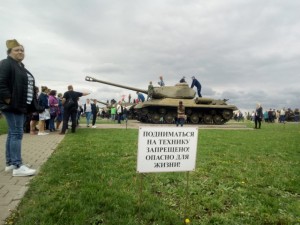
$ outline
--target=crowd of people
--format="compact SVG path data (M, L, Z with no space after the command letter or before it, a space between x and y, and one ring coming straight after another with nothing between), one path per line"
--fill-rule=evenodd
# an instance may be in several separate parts
M299 122L300 120L300 112L298 108L295 108L293 111L291 108L287 108L287 110L284 106L284 108L278 109L273 109L271 108L268 110L263 111L262 114L260 114L260 118L262 122L271 123L276 123L295 122ZM237 121L238 122L243 121L246 119L255 122L256 110L252 111L251 113L249 112L245 112L244 114L239 110L234 113L233 119Z

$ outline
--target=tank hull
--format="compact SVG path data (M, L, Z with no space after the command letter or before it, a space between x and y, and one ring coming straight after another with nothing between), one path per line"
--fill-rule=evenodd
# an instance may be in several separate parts
M233 111L237 110L237 107L233 105L228 105L225 101L221 100L216 100L208 98L194 99L177 99L166 98L162 99L155 99L148 101L139 103L134 107L136 114L136 118L140 121L146 123L173 123L176 121L177 113L177 108L179 100L182 101L185 107L186 117L186 122L193 124L216 124L220 125L225 123L233 117Z

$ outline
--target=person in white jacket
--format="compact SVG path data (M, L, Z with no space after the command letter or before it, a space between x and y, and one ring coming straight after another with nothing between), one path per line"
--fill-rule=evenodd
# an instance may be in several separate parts
M122 103L120 100L117 106L117 110L118 120L119 125L121 122L123 112L123 108Z

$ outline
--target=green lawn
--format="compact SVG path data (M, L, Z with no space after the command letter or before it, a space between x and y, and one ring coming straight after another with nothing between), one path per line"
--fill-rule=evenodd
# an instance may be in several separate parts
M199 130L196 172L189 172L189 191L186 195L186 172L169 173L157 173L140 175L136 173L137 146L138 130L112 129L78 129L77 134L67 134L52 156L42 168L39 174L31 181L30 186L18 209L7 222L20 225L46 224L53 225L86 225L90 224L121 225L171 225L184 224L185 211L192 224L226 224L230 225L259 224L269 225L300 224L300 181L299 177L300 165L300 124L263 124L261 130ZM139 208L139 203L141 178L142 180L142 202ZM188 204L186 209L186 197Z
M6 134L7 132L8 127L5 119L3 115L1 115L0 118L0 136L2 134Z

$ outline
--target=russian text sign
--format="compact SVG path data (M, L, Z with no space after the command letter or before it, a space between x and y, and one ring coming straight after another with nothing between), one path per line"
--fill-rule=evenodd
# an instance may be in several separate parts
M139 127L138 148L137 169L137 173L160 172L192 171L196 169L195 168L197 148L198 134L198 127L145 127Z

